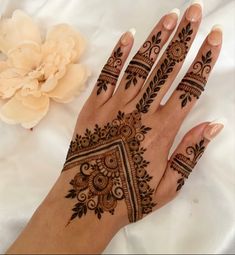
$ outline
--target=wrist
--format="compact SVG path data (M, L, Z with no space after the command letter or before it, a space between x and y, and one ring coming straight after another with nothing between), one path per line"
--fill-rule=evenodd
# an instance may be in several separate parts
M9 250L8 253L36 253L40 252L45 253L56 252L69 253L101 253L121 227L125 226L128 223L126 215L123 215L123 210L117 208L114 215L109 214L105 215L99 220L93 211L87 212L86 217L78 218L70 222L69 221L71 214L71 209L73 205L73 202L70 203L61 196L61 192L56 191L57 188L53 188L47 197L38 208L23 232Z

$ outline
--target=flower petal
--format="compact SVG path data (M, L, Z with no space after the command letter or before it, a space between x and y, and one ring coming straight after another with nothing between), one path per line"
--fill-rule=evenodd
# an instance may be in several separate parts
M20 124L24 127L27 128L31 128L35 126L46 114L49 108L49 99L47 96L37 97L39 98L30 96L25 98L20 95L20 93L18 93L13 97L4 105L2 107L0 110L0 118L7 123L12 124Z
M50 40L55 41L64 42L67 40L71 39L73 40L75 44L74 49L72 60L73 62L77 62L79 58L84 51L85 47L85 40L78 31L77 31L70 26L66 24L61 24L54 26L48 33L45 40Z
M8 68L7 62L5 61L0 61L0 73L6 69Z
M24 70L30 71L37 68L40 64L42 56L41 55L40 46L37 44L30 42L26 42L28 43L24 43L20 44L16 47L8 52L8 65L17 68L26 69Z
M71 64L66 68L68 68L66 73L65 76L58 81L58 84L54 90L48 93L48 97L49 96L53 99L58 102L65 103L71 101L76 94L77 96L84 87L86 81L89 74L89 72L86 67L80 64Z
M25 74L25 71L20 69L10 68L8 68L6 69L0 73L0 97L4 98L3 99L12 97L18 89L22 87L23 85L24 80L23 78Z
M0 23L0 51L1 51L6 54L9 50L14 48L20 43L27 41L32 41L38 44L42 43L41 42L40 32L38 27L37 26L33 21L27 14L20 10L17 10L13 12L12 18L6 19L2 19Z

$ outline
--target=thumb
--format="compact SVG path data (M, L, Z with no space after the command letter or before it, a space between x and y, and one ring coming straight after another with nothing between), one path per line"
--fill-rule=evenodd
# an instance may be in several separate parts
M157 197L157 201L159 201L158 206L160 206L173 199L177 194L184 184L186 179L187 179L201 157L210 141L218 135L223 128L223 124L211 122L212 123L206 122L200 124L189 131L184 137L176 149L173 153L168 163L164 174L155 193Z

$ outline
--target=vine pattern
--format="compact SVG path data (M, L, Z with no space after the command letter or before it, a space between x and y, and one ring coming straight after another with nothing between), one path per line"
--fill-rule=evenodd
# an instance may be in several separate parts
M173 70L175 65L180 62L183 61L187 54L189 48L188 43L191 39L191 36L193 32L193 29L191 29L191 23L189 23L178 33L178 38L169 45L166 51L166 58L162 62L155 75L154 75L142 97L136 105L136 109L140 112L147 113L150 106L154 100L163 85L166 81L169 75Z

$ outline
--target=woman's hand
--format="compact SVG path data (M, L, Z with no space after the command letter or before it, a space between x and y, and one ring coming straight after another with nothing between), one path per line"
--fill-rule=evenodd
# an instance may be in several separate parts
M208 34L195 59L182 80L164 105L160 104L179 72L197 33L202 18L202 10L200 4L193 4L186 11L172 39L158 61L158 55L176 27L178 18L177 11L172 12L162 17L127 67L118 85L118 77L131 50L133 43L133 33L127 32L121 37L104 67L92 92L79 116L71 144L63 170L57 182L35 215L41 227L46 218L47 225L45 251L86 253L101 252L119 228L131 222L136 222L173 199L177 194L200 158L211 139L217 135L223 126L219 124L206 122L200 124L189 131L169 159L169 153L175 137L184 119L195 104L204 90L210 73L218 57L222 42L222 32L217 26Z

